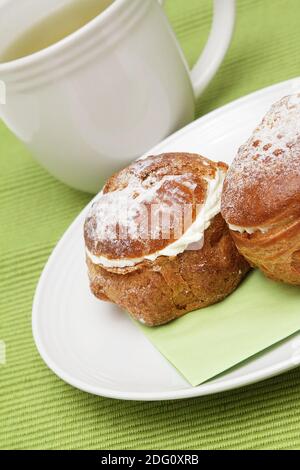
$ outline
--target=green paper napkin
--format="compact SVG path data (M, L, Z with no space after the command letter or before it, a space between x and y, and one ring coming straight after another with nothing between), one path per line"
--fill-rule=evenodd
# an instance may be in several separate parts
M178 370L193 386L201 384L289 336L296 332L300 329L300 288L277 283L266 279L259 271L253 271L233 294L223 301L215 305L191 313L164 326L153 328L141 326L144 333L158 349Z

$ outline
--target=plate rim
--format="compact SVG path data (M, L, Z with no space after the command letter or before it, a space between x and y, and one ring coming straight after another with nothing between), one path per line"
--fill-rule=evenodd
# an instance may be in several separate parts
M93 198L79 214L64 233L54 248L45 266L39 279L33 300L32 311L32 334L38 351L41 357L49 369L53 372L61 379L70 385L78 389L91 394L108 398L138 401L159 401L183 399L216 394L239 388L266 380L299 367L299 365L292 357L286 360L278 362L268 367L247 374L243 376L230 379L217 383L212 384L209 382L193 387L163 392L142 392L122 391L111 389L107 387L89 385L83 381L75 378L67 372L62 369L48 354L39 333L38 321L39 315L39 307L44 284L55 260L57 252L71 233L76 229L95 198ZM235 100L208 113L168 137L147 152L146 155L156 152L163 144L167 144L171 141L186 134L198 126L200 121L202 124L219 115L241 105L249 100L253 99L272 92L278 89L288 87L292 87L298 83L300 90L300 76L260 89Z

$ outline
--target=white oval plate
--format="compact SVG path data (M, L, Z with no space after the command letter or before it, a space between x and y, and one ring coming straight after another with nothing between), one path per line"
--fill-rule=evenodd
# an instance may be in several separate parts
M89 291L85 260L83 240L83 225L88 206L72 224L54 250L44 270L38 285L33 306L33 333L37 347L46 364L63 380L80 389L93 394L114 398L136 400L156 400L179 399L211 394L251 384L281 373L300 365L295 359L295 344L299 345L300 335L290 338L237 368L201 386L191 387L168 361L157 351L143 334L124 313L114 305L96 300ZM154 148L149 154L155 154L168 151L188 151L202 154L214 160L222 160L230 164L238 148L247 138L269 108L271 104L283 96L300 90L300 79L294 79L265 89L240 99L201 118L172 136Z

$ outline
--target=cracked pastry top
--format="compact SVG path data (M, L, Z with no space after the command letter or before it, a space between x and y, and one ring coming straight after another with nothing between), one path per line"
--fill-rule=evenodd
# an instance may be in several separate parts
M93 262L106 266L115 267L131 266L146 259L153 260L160 256L175 256L184 251L190 244L201 242L205 231L214 217L219 213L222 188L227 168L224 163L215 163L197 155L187 154L169 154L151 156L143 160L139 160L110 179L92 207L85 224L85 239L88 255Z
M256 231L267 232L279 222L289 222L300 217L300 94L295 94L283 98L278 102L274 104L246 143L240 149L237 156L229 170L224 185L224 190L222 200L222 213L224 217L234 231L253 233Z

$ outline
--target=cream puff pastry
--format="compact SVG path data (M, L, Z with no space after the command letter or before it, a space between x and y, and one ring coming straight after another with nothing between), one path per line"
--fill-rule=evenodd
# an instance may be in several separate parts
M285 97L273 105L259 126L239 152L226 177L222 199L222 214L228 224L237 247L241 254L253 265L261 269L269 278L291 284L300 285L300 93Z
M215 163L198 155L181 153L153 156L137 161L111 178L95 201L86 219L84 230L87 262L92 293L100 299L113 302L126 310L136 319L149 326L161 325L181 316L190 311L210 305L223 299L235 289L249 269L249 265L236 249L227 226L220 213L222 187L228 166L222 163Z

